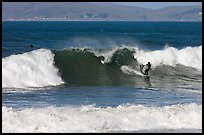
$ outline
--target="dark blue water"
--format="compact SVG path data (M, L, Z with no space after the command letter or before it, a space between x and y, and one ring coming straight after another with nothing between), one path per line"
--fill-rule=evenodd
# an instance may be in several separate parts
M59 49L73 47L78 47L105 48L116 46L128 45L129 46L138 46L143 49L150 50L156 50L161 49L167 44L170 46L175 47L179 49L188 46L198 46L202 44L202 22L3 22L2 27L2 46L3 52L2 57L8 56L12 54L22 53L38 48ZM33 45L37 48L30 48L29 45Z

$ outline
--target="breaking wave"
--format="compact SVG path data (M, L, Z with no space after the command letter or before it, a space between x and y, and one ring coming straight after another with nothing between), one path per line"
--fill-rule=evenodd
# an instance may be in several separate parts
M60 85L64 83L69 86L95 86L104 85L102 86L122 85L132 83L133 78L129 75L134 75L138 71L137 67L141 64L146 64L149 60L152 65L152 70L151 72L153 76L157 76L166 73L164 70L172 70L166 74L174 73L177 75L183 75L188 76L190 72L190 76L194 76L194 73L199 74L199 76L202 75L202 46L196 47L187 47L180 50L172 47L166 47L162 50L148 51L142 50L136 47L129 47L123 46L107 49L78 48L73 48L61 50L54 50L40 49L29 52L23 54L13 55L2 59L2 88L9 88L13 87L17 88L40 87L53 86Z
M40 50L35 50L31 52L26 53L17 55L12 55L8 57L2 59L2 88L7 88L7 87L11 88L13 87L17 88L36 87L54 86L62 84L63 82L61 78L58 74L58 70L54 65L54 55L50 50L42 49L38 49Z

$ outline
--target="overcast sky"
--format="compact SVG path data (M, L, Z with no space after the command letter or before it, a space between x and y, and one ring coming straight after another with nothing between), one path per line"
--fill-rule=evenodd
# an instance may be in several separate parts
M113 2L115 3L125 5L133 6L142 7L155 9L171 6L189 6L202 5L202 2Z

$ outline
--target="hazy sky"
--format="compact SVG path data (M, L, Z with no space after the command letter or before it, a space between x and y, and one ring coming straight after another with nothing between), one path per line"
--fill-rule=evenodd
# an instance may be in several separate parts
M171 6L189 6L202 5L202 2L113 2L116 3L124 5L135 6L149 8L155 9Z

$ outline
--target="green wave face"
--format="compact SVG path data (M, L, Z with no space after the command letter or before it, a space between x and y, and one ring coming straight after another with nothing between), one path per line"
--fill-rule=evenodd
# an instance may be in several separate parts
M61 76L66 83L67 85L72 86L107 86L120 85L123 81L125 76L120 69L121 66L127 64L132 63L130 62L134 60L133 55L133 54L130 50L123 48L125 49L120 49L114 52L110 63L104 64L101 63L101 60L105 60L103 56L96 57L93 53L88 50L84 50L74 49L59 51L55 51L55 63L60 72Z

